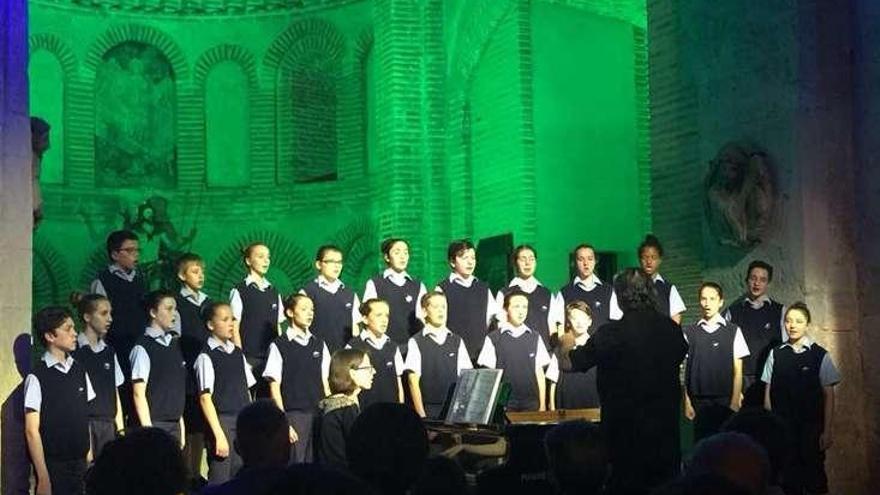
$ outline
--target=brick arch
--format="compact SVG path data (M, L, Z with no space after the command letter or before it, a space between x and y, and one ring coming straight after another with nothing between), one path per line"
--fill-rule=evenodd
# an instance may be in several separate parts
M173 69L175 80L179 81L189 76L189 68L183 53L175 41L165 33L152 27L138 24L126 24L110 28L94 42L85 60L84 66L91 72L95 72L105 53L113 47L122 43L131 41L145 43L156 47L166 56Z
M263 59L263 66L267 73L272 74L308 54L318 52L325 56L325 62L332 65L339 65L344 55L345 47L345 39L332 23L318 19L307 19L291 25L272 42Z
M363 67L366 63L366 59L369 55L373 48L374 42L374 33L371 26L360 33L355 40L353 49L355 68L362 71Z
M196 87L201 88L204 86L208 74L213 67L220 63L228 61L236 62L241 68L247 77L249 85L252 90L258 86L257 67L256 57L247 49L239 45L224 44L212 48L203 53L196 62L193 69L193 79Z
M31 55L41 50L45 50L55 56L59 63L64 74L65 80L69 80L76 72L78 68L78 62L75 55L69 46L56 35L47 33L33 34L29 39L29 51Z

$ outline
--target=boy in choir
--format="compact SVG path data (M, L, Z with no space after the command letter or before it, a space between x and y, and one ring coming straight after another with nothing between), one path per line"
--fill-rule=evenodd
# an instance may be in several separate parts
M596 369L592 368L584 372L565 370L560 370L557 356L553 355L546 374L550 382L549 405L550 410L565 409L600 408L596 379ZM566 305L566 323L565 332L574 335L574 349L581 347L586 344L590 337L589 330L592 324L591 309L586 302L578 300ZM558 347L555 352L561 352Z
M472 368L472 364L462 339L446 328L447 312L446 296L442 292L432 291L421 298L421 306L423 310L425 325L421 331L409 339L404 368L408 373L408 383L415 411L423 418L442 419L443 408L450 391L454 386L462 370Z
M99 294L76 295L75 304L80 318L85 326L83 332L77 336L78 349L72 353L75 360L85 368L94 387L95 399L89 403L89 425L92 451L95 458L99 456L104 446L115 438L118 432L122 431L124 427L118 387L124 383L125 379L115 352L112 346L106 343L106 337L112 323L111 304L107 298Z
M529 305L527 295L519 291L512 291L505 297L504 306L507 320L501 323L498 331L493 331L486 336L477 363L482 367L504 369L502 380L511 385L511 394L507 406L509 411L545 411L546 400L545 368L550 364L550 357L544 343L538 334L525 325Z
M197 478L201 466L206 431L205 418L199 406L199 391L197 386L194 368L195 360L206 344L209 334L201 313L211 302L207 295L201 291L205 281L204 261L198 254L188 253L181 256L177 262L177 276L182 286L175 296L177 313L175 321L187 370L186 397L184 416L187 437L184 456L191 478Z
M684 303L675 285L665 281L658 271L661 264L664 251L658 239L653 234L648 234L638 248L638 254L641 268L650 276L656 289L661 313L669 315L676 323L681 324L683 314L686 310Z
M765 408L777 414L788 423L794 442L794 452L783 476L783 483L786 493L828 494L828 481L824 466L825 453L833 444L834 404L835 400L834 387L840 382L841 377L828 352L810 338L807 332L811 319L810 311L804 303L798 302L791 305L785 313L785 327L788 337L787 341L771 350L763 370L762 381L766 384L765 395Z
M241 458L232 446L236 435L236 419L239 412L251 402L250 389L256 381L242 351L232 341L234 322L231 308L228 304L211 302L204 307L203 320L210 334L194 362L194 366L200 411L207 423L208 467L208 482L213 485L227 482L242 466Z
M410 256L408 241L398 238L390 238L382 242L381 249L386 268L382 274L375 276L367 281L363 294L363 300L378 298L387 301L390 307L390 318L388 332L389 337L400 346L404 345L411 336L418 332L421 327L422 309L419 302L426 291L425 285L406 272Z
M162 290L156 290L148 294L145 299L145 309L150 320L150 325L132 349L130 358L132 366L132 383L134 406L140 426L147 427L152 426L162 429L177 439L182 450L185 444L185 429L183 418L185 401L186 367L179 341L173 332L175 326L176 300L172 293Z
M403 359L398 345L390 339L386 333L388 326L390 310L387 302L380 299L371 299L365 301L360 308L365 328L359 335L351 340L346 347L361 350L370 356L370 360L375 368L375 373L372 388L361 393L359 399L362 410L374 403L385 402L403 402L403 390L401 377L404 367Z
M589 244L579 244L573 251L571 255L572 261L576 274L572 281L560 290L559 295L562 299L562 303L565 307L576 301L582 301L590 307L593 323L592 327L594 331L608 321L620 319L622 314L617 305L617 301L611 284L604 284L594 273L597 263L595 248ZM558 322L560 327L563 323L561 317Z
M266 278L271 261L269 248L263 242L253 242L242 250L243 261L249 274L230 291L230 304L235 320L233 338L234 344L242 349L258 380L255 391L256 396L262 398L268 397L268 384L261 378L268 354L268 346L279 333L279 324L285 320L284 310L280 294Z
M360 318L359 311L359 300L357 295L349 289L345 285L339 278L343 268L343 253L338 247L331 245L324 245L319 248L316 255L315 266L318 272L318 277L304 286L300 292L308 296L314 303L315 314L312 330L318 338L322 339L327 345L331 352L343 348L350 338L357 335L358 331L357 324Z
M694 421L694 442L718 432L724 418L722 412L740 410L742 395L742 359L750 354L741 330L735 325L726 321L719 313L723 303L723 292L720 286L713 282L705 282L700 286L699 295L702 317L699 321L683 328L684 335L688 343L688 355L686 361L685 414L687 418Z
M527 295L529 302L529 307L526 325L541 336L546 346L550 344L551 333L555 335L557 331L556 324L563 319L559 298L539 282L535 277L537 262L537 253L531 245L520 245L514 249L511 259L516 275L510 282L507 287L501 289L496 296L496 307L502 307L505 295L514 290L519 290Z
M34 317L34 331L47 350L24 382L25 434L28 450L35 469L36 479L36 494L72 495L81 493L83 480L90 454L89 415L89 403L95 396L89 377L84 368L69 355L76 349L77 336L71 315L66 309L58 307L48 307L39 311Z
M462 338L472 360L478 356L492 319L497 311L495 302L488 285L473 276L477 261L474 245L468 240L457 240L449 244L447 252L447 259L452 271L449 276L437 284L437 289L446 295L448 307L447 325L451 331Z
M319 401L330 394L328 382L331 356L326 343L311 332L310 328L315 318L315 310L313 302L308 296L298 293L292 295L285 300L285 313L288 319L288 328L270 344L269 356L263 376L268 380L271 397L281 410L285 411L291 426L291 461L297 463L313 461L312 431Z
M768 297L768 288L773 279L773 267L764 261L754 260L748 266L746 279L747 289L746 293L730 305L724 315L727 320L738 325L741 329L751 354L743 361L743 373L744 405L758 405L763 402L764 388L760 376L769 351L788 339L783 326L784 305Z

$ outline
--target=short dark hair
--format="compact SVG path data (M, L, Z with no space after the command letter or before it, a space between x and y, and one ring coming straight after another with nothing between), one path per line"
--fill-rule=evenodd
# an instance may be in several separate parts
M663 248L659 240L655 235L651 234L647 234L641 244L639 245L637 253L639 258L641 257L643 251L648 248L652 248L656 249L660 257L662 258L664 254Z
M448 245L447 254L447 261L454 262L455 258L465 251L471 249L475 249L474 244L470 240L466 239L462 239L453 241Z
M105 295L95 293L85 294L78 292L73 292L70 297L70 301L77 311L79 317L82 321L86 314L91 314L97 310L98 303L102 301L110 301Z
M150 311L158 309L159 305L163 299L170 298L175 300L175 295L171 292L165 289L158 289L150 292L145 295L142 302L144 310L149 320L150 315Z
M446 300L446 296L443 292L436 290L430 290L425 293L420 300L420 304L423 309L427 308L431 299L434 297L442 297Z
M528 294L523 291L517 287L512 290L505 295L503 303L503 309L507 309L513 297L525 297L528 301Z
M182 255L177 259L176 265L176 269L178 273L182 272L186 269L189 264L198 264L204 267L204 262L203 258L199 254L189 252Z
M338 394L350 394L356 390L356 385L351 377L351 371L362 363L366 355L363 351L356 349L340 349L333 353L331 359L329 375L329 385L331 393Z
M390 255L390 252L394 245L399 242L402 242L409 247L409 242L402 238L388 238L382 242L380 248L383 255L386 256Z
M714 289L717 293L720 299L723 299L724 296L722 287L718 283L711 281L707 281L702 283L701 284L698 293L698 295L702 293L703 289L708 288Z
M242 260L245 261L249 258L255 248L261 246L269 248L265 242L261 241L254 241L245 246L241 251Z
M599 493L610 471L608 455L600 426L584 421L570 421L561 423L549 430L544 439L544 447L548 462L548 470L552 480L562 494L582 493L586 494Z
M35 335L39 337L44 344L49 343L45 336L49 334L53 334L68 318L73 319L70 311L63 307L59 306L49 306L38 311L33 317L33 326Z
M135 429L106 445L92 467L88 472L85 480L86 492L90 495L114 495L122 493L134 495L176 495L186 491L187 476L185 464L177 442L171 435L160 429L150 427Z
M578 250L585 249L590 249L594 254L595 256L596 251L595 247L592 245L588 243L581 243L576 246L571 252L571 257L573 261L576 257L576 254Z
M126 241L139 241L139 237L133 232L129 230L118 230L110 233L107 238L106 243L107 258L112 260L112 253L118 251Z
M789 306L786 310L785 317L790 311L796 310L802 312L806 317L807 323L811 323L811 315L810 311L805 303L801 301L797 301Z
M342 254L342 250L338 246L331 244L326 244L319 247L316 253L315 261L322 261L324 256L327 252L332 251Z
M763 269L767 272L768 278L768 282L772 282L773 276L773 267L768 263L762 260L754 260L749 263L746 276L746 281L750 277L753 269L758 268Z
M580 300L574 300L565 306L565 313L564 315L567 327L568 323L568 313L574 310L579 310L585 313L592 318L593 315L592 310L588 303L584 301Z
M289 424L285 414L271 399L259 399L246 406L240 411L236 420L236 428L235 449L241 456L244 464L251 466L257 465L276 464L281 467L287 464L290 450L288 430Z
M522 244L516 247L515 247L511 254L510 259L511 262L514 266L520 253L527 250L532 252L537 260L538 255L536 249L532 246L528 244Z
M635 310L641 310L652 309L659 312L659 306L657 298L657 291L649 275L643 270L639 268L631 267L625 269L615 277L613 285L614 291L617 296L620 309L624 312Z
M778 483L778 478L786 464L791 453L790 442L790 433L787 423L776 414L761 407L750 407L742 409L730 417L722 426L722 431L731 431L746 434L763 447L767 453L770 462L772 483Z
M230 304L225 302L219 301L208 301L206 305L201 309L200 316L202 321L206 323L212 320L216 314L219 308L224 307L230 307Z
M309 296L303 293L297 292L296 293L290 294L287 298L283 300L283 306L285 310L293 310L298 302L303 299L307 299L312 300Z

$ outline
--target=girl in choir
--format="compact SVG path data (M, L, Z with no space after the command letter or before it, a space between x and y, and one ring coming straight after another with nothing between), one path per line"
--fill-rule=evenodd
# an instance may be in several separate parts
M656 289L659 308L661 313L669 315L676 323L681 324L682 314L687 309L675 285L668 282L660 275L659 270L664 253L663 248L658 239L653 234L647 234L638 248L638 254L641 268L650 276Z
M230 304L235 320L233 330L233 341L236 346L240 347L257 377L262 376L268 354L269 345L279 332L279 323L285 320L281 296L266 277L271 261L269 248L263 242L254 242L245 247L242 251L243 260L248 273L245 279L232 288L230 295ZM268 386L262 378L257 384L256 397L268 397Z
M419 302L426 291L425 285L420 281L412 277L407 271L409 259L409 246L406 240L398 238L389 238L382 243L381 249L386 268L383 273L375 276L367 281L363 294L363 300L378 298L387 301L390 307L390 318L388 332L389 337L397 344L403 346L411 336L418 332L421 327L422 309Z
M594 272L597 265L597 259L595 248L589 244L579 244L571 254L571 262L576 273L572 281L561 289L559 293L562 305L567 305L577 301L583 301L590 307L593 323L592 329L594 331L610 320L620 319L622 315L617 303L617 299L611 284L604 284Z
M525 294L529 300L528 316L525 324L540 335L544 341L549 346L551 334L557 333L556 325L562 320L557 294L555 295L535 278L537 263L537 253L531 245L520 245L514 249L511 259L516 275L509 283L507 287L501 289L496 296L496 307L502 307L505 296L513 290L519 290Z
M106 444L115 438L124 427L118 387L124 383L125 379L114 348L106 342L106 337L111 327L112 317L112 309L109 299L105 296L98 294L83 295L76 293L71 297L84 324L84 331L77 336L78 349L73 353L74 359L83 365L91 380L95 394L95 399L89 403L89 425L92 449L95 459L100 454Z
M339 278L343 268L343 255L341 249L332 245L324 245L318 249L315 260L315 266L319 275L311 282L304 286L300 292L307 295L314 302L315 314L312 329L316 336L324 341L332 352L342 348L352 337L357 335L358 331L357 324L360 320L358 296L345 285Z
M548 368L547 377L550 382L550 410L596 408L600 407L596 379L596 369L592 368L584 372L560 370L557 357L554 355ZM566 305L566 319L565 332L574 335L574 349L585 345L590 337L589 330L592 324L591 310L588 304L582 301L576 301Z

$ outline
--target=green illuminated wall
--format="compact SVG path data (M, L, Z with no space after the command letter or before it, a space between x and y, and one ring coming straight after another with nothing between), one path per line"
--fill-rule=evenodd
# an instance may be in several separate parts
M147 262L191 250L207 258L209 293L221 297L242 273L235 250L252 239L267 239L274 253L270 279L287 292L312 276L310 261L317 246L327 242L339 243L348 254L343 279L357 288L379 267L378 244L382 237L401 234L412 242L412 272L434 282L445 273L445 244L453 237L483 238L512 233L515 242L532 242L542 253L541 278L554 287L567 278L566 250L582 240L627 256L648 226L647 123L644 1L378 0L304 1L294 8L282 2L243 0L235 4L197 0L180 6L113 0L112 9L92 8L70 0L31 0L31 112L51 121L53 149L45 156L42 180L46 217L35 234L35 306L65 301L70 290L81 289L104 262L104 235L129 221L141 226ZM168 267L159 263L155 271L168 277Z

